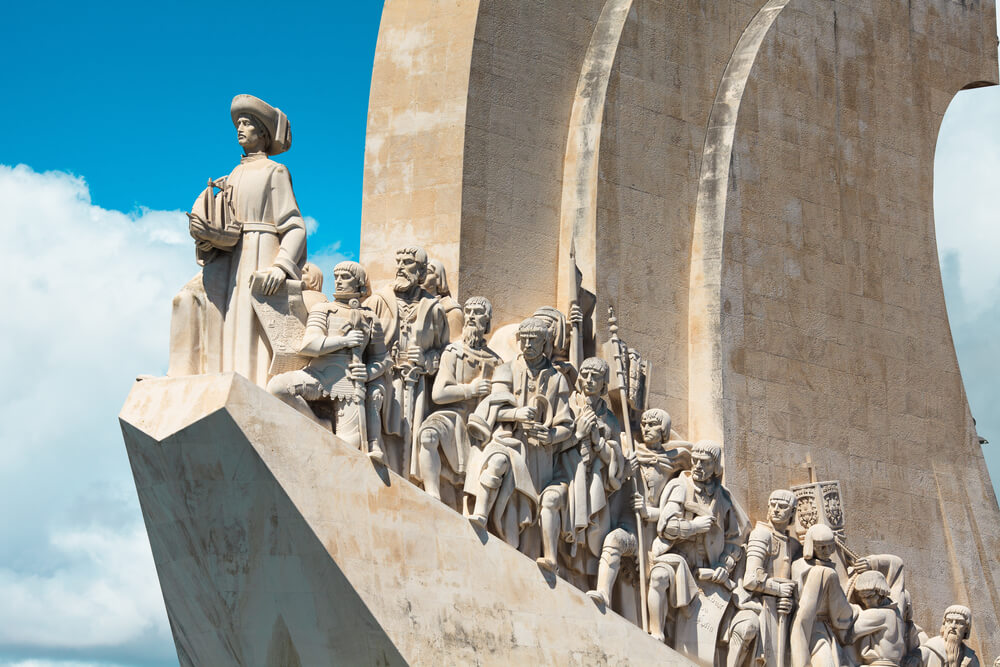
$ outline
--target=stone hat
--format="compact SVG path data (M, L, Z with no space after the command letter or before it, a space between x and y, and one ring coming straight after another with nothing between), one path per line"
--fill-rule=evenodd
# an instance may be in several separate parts
M290 148L292 137L288 118L281 110L268 104L259 98L246 94L239 94L234 97L231 104L231 116L235 126L241 114L249 114L260 120L268 130L271 141L265 152L270 156L276 155L286 151Z

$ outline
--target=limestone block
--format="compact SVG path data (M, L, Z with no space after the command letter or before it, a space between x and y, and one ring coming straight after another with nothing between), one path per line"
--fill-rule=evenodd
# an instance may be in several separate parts
M499 540L476 532L466 519L339 440L306 417L238 375L220 374L146 380L135 385L119 417L181 664L186 665L376 665L433 664L688 665L693 664L614 613L600 611L586 595L568 583L545 574L532 561Z

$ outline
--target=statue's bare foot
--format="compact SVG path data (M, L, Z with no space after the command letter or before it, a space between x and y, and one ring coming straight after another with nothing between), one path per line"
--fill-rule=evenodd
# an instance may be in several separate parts
M603 593L599 591L595 590L589 590L586 594L596 603L600 606L604 606L607 607L608 603Z
M486 516L480 514L470 515L469 519L470 523L475 527L482 530L486 530L486 524L487 520Z

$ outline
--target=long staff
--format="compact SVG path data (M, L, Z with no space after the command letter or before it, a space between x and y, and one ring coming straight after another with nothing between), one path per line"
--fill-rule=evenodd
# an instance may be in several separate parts
M615 370L619 381L619 392L626 438L630 449L629 454L633 454L635 450L631 427L622 344L618 335L618 326L613 307L609 306L609 332L614 351ZM646 560L643 519L638 509L635 513L637 531L641 612L643 630L649 633L648 591L646 580ZM635 491L645 499L645 491L641 473L632 470L632 477Z

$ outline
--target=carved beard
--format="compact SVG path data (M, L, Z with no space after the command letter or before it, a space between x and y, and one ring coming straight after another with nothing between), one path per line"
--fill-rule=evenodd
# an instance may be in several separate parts
M946 667L960 667L963 654L964 645L963 640L958 634L954 634L948 633L944 638L946 650Z
M463 328L463 341L470 347L474 349L479 349L485 344L485 336L482 330L476 322L468 322Z
M394 291L400 293L409 291L417 282L417 277L406 274L402 274L397 273L394 283Z

